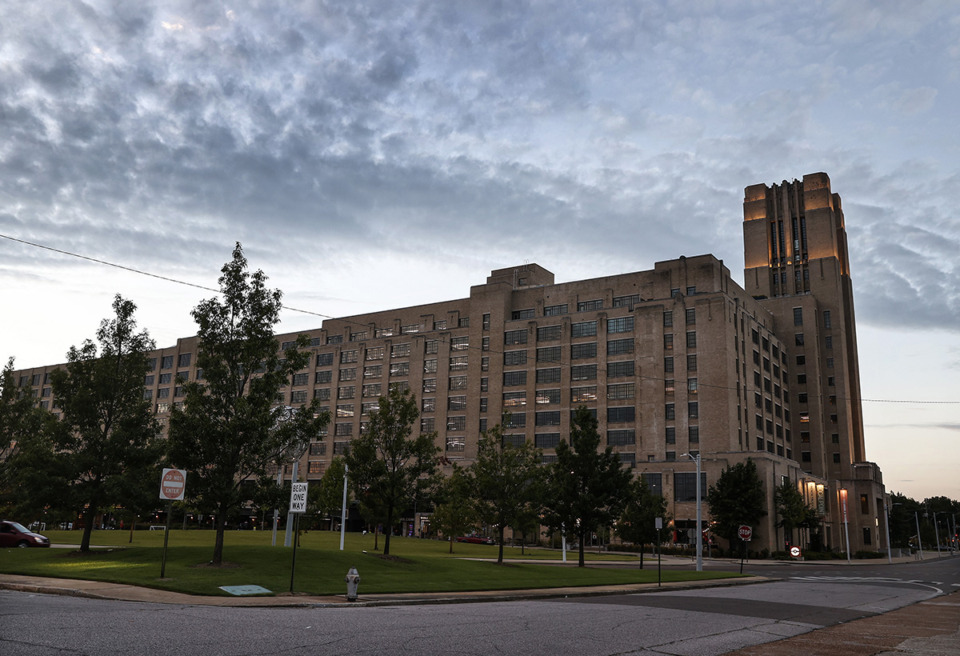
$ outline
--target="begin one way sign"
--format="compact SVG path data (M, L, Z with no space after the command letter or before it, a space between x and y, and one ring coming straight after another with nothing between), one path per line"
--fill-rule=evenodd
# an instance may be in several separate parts
M289 513L306 513L308 482L292 483Z

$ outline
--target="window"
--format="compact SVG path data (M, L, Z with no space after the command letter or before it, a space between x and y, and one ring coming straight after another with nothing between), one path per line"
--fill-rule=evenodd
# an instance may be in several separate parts
M635 363L632 361L612 362L608 363L607 368L607 372L608 378L629 377L634 376L634 367Z
M597 354L597 342L588 342L571 345L571 359L575 360L580 359L596 358Z
M504 423L504 428L518 428L526 426L526 413L523 412L511 413Z
M155 380L155 376L151 374L152 375L149 375L145 376L144 385L146 386L150 386L154 385Z
M612 400L633 399L635 396L635 383L622 383L620 384L612 384L607 386L607 399Z
M596 401L597 397L597 386L586 386L584 387L575 387L571 389L571 403L583 403Z
M685 321L686 325L692 325L696 324L696 308L689 308L685 310Z
M343 368L339 370L339 381L349 381L356 380L357 376L357 368Z
M578 312L592 311L601 310L603 307L603 302L601 298L593 300L578 302L577 307Z
M310 444L309 451L309 455L314 456L320 456L326 454L326 443L322 442L315 442Z
M586 322L573 323L571 326L571 337L575 338L593 336L597 335L597 321L588 321Z
M433 330L438 331L442 331L447 329L447 320L439 320L433 322Z
M169 369L173 367L173 356L171 355L169 356L163 356L161 359L161 369ZM36 380L33 384L36 385L40 383L39 375L35 376Z
M333 446L333 455L345 455L349 453L349 447L350 443L347 441L334 441Z
M388 389L391 391L396 390L401 392L405 392L410 389L410 385L409 381L405 380L399 381L390 381Z
M178 356L178 367L189 367L191 362L191 353L183 353Z
M447 418L447 422L446 427L448 431L464 431L466 427L466 416L451 416Z
M401 334L413 334L421 332L421 325L417 324L410 324L401 326Z
M511 314L511 320L522 320L533 319L535 316L535 310L531 308L532 309L513 310Z
M663 327L673 327L673 311L663 311Z
M525 385L527 381L527 371L523 370L524 371L516 371L504 372L503 377L503 385L504 387ZM466 378L467 377L463 377L465 382Z
M332 371L328 370L326 371L317 371L315 374L315 383L330 383L332 380Z
M832 455L833 463L840 464L841 462L841 458L840 453L833 453Z
M665 460L671 462L676 460L676 452L674 451L666 451L665 454Z
M649 473L645 472L641 474L644 481L645 481L650 492L659 496L663 497L662 482L662 473Z
M348 436L352 435L353 423L337 423L335 425L335 429L334 436Z
M351 399L355 397L355 387L353 386L338 387L338 399Z
M482 315L482 330L490 330L491 322L491 316L488 312Z
M830 330L832 327L831 313L830 310L824 310L822 314L824 328Z
M354 404L338 404L336 407L336 416L339 418L352 418L354 415Z
M607 343L607 356L634 353L634 341L631 337L626 339L621 339L609 341Z
M664 373L674 373L674 361L673 357L664 357Z
M666 403L665 406L665 420L674 420L676 415L675 410L675 403Z
M697 344L696 331L688 331L686 334L686 344L687 348L696 348Z
M469 349L469 336L451 337L450 344L450 351L461 351Z
M536 384L542 384L559 383L561 379L561 368L557 367L556 368L542 369L536 369Z
M688 426L688 442L692 444L699 443L699 426Z
M483 357L481 357L481 371L485 371L483 372L489 371L489 362L490 358L487 356Z
M686 356L687 364L687 371L697 371L697 357L694 353Z
M439 340L427 340L424 344L424 354L428 355L431 354L437 354L439 351Z
M328 388L319 388L314 390L314 398L318 400L329 400L331 397L331 390Z
M465 439L462 437L448 436L445 440L445 450L449 452L455 452L464 451L465 447Z
M522 407L526 405L526 394L525 390L520 392L507 392L503 393L503 406L506 408Z
M833 340L832 336L826 336L825 339L825 348L828 349L832 349L833 347Z
M378 384L368 384L362 386L362 397L367 398L377 398L381 396L381 384L377 383Z
M467 376L451 376L449 379L449 390L463 390L467 389L468 383ZM427 380L424 380L424 384L426 385ZM524 372L517 372L520 373L526 373Z
M568 308L567 304L561 304L559 305L545 306L543 312L544 316L554 316L563 315L568 313Z
M555 449L559 443L561 438L559 433L546 433L542 434L536 434L534 437L534 444L536 448L545 449Z
M422 400L422 412L435 412L436 406L436 399L433 397L424 397Z
M486 413L488 410L488 397L480 397L479 411L482 413Z
M400 362L396 363L392 363L390 366L390 377L409 376L409 362Z
M449 370L454 371L465 371L468 367L468 356L458 356L449 358Z
M535 413L535 426L560 426L560 418L561 414L560 411L544 411Z
M545 347L537 349L537 362L561 362L562 347L557 346L555 347Z
M147 362L147 369L150 371L156 369L157 362L157 358L149 358ZM24 386L24 381L25 380L21 379L21 386Z
M527 344L527 330L525 329L518 330L506 331L504 334L504 345Z
M793 310L793 320L794 326L803 326L802 307L794 307Z
M688 378L687 385L687 390L690 395L697 394L698 390L698 378Z
M504 352L504 366L524 365L527 361L527 350L516 350L514 351L508 351Z
M665 443L671 445L676 443L676 431L675 427L670 426L665 428Z
M317 354L316 361L316 366L320 367L323 366L332 366L334 359L334 353L321 353Z
M597 364L590 364L588 365L579 365L571 366L571 381L594 380L597 376Z
M635 421L636 417L635 407L631 406L625 406L621 407L609 407L607 413L607 423L622 423Z
M553 341L561 339L561 325L556 325L554 326L548 326L537 328L537 342L546 341Z
M616 429L607 431L607 444L610 446L619 446L632 445L636 443L635 430L631 429Z
M382 365L365 366L363 373L364 378L378 378L382 376Z
M469 328L469 317L460 317L458 320L458 327L461 328Z
M391 358L396 358L409 357L411 352L411 343L403 343L401 344L395 344L391 346Z
M678 502L691 502L696 501L697 495L697 477L696 473L678 472L674 474L674 500ZM707 487L707 480L705 471L700 473L700 484L701 498L706 497Z
M623 317L607 320L607 333L615 333L632 332L634 329L634 316L629 316L627 317Z
M424 360L424 373L437 373L438 369L438 361L436 358Z
M688 402L688 417L693 418L699 418L699 402Z
M537 390L535 401L537 405L554 404L560 404L560 389L548 389L546 390Z
M490 351L490 336L486 336L482 337L481 344L481 351Z
M632 295L613 297L613 307L631 307L641 302L640 294L634 294Z
M162 373L159 377L159 384L170 384L172 381L172 373Z
M795 345L798 346L803 346L804 344L804 336L802 333L799 333L795 334Z
M663 342L665 351L673 351L673 333L668 333L663 335Z
M306 386L308 383L309 373L298 373L293 375L292 382L293 386Z

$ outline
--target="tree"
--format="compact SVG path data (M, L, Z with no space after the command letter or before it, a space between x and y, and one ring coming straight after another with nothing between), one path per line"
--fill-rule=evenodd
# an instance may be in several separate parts
M716 525L716 532L732 545L738 537L738 529L741 524L754 526L766 513L766 501L762 482L758 474L756 464L749 459L723 470L715 486L710 486L707 497L710 514Z
M345 462L344 457L334 457L318 485L310 486L309 503L313 513L330 518L330 531L335 529L336 518L340 518L343 505L343 490L345 470Z
M49 478L53 447L49 439L50 431L45 427L52 419L51 414L38 406L35 398L29 393L30 389L18 386L14 373L14 359L10 357L0 376L0 515L39 518L45 506L61 496L52 489L54 481Z
M387 396L380 397L378 409L369 416L369 423L365 431L350 443L350 450L346 458L352 484L357 497L375 515L384 519L386 524L384 555L389 555L390 541L394 521L402 511L418 500L423 501L437 482L437 457L439 450L434 443L434 434L422 434L412 438L413 427L419 416L416 400L408 390L392 387Z
M544 521L552 530L569 532L577 537L579 548L579 566L584 567L585 538L601 527L610 525L621 513L627 496L631 478L630 472L622 467L618 457L609 446L599 452L600 439L596 419L587 407L580 406L575 412L572 422L569 443L562 439L556 447L557 460L549 467Z
M785 481L774 490L774 502L777 514L781 518L776 525L784 528L786 542L793 543L793 530L797 528L808 528L816 525L819 518L815 509L809 507L795 484L789 481Z
M80 548L81 552L88 552L95 517L112 504L123 503L125 499L144 496L144 486L159 484L157 465L162 449L159 439L160 427L143 392L144 379L148 369L146 354L155 347L146 331L138 332L134 316L136 305L117 294L113 303L114 317L101 323L96 335L98 344L88 339L80 348L71 347L66 366L50 373L55 406L62 410L60 420L53 427L52 440L55 453L54 464L67 481L70 502L83 509L84 527Z
M624 540L640 546L640 568L643 569L643 549L645 544L655 542L658 533L655 522L656 518L665 518L667 507L666 500L661 496L651 491L643 477L637 477L631 483L627 502L616 528L617 535Z
M432 528L443 534L449 541L449 553L453 553L455 537L464 533L476 523L476 513L473 502L474 498L472 480L464 469L454 464L452 474L441 483L437 492L437 501L431 519Z
M201 507L210 508L215 518L216 538L211 564L220 565L223 561L223 540L227 516L248 499L247 481L265 477L268 466L280 460L285 453L302 452L309 440L318 437L329 420L329 413L320 411L315 400L311 405L293 409L276 405L278 394L294 373L306 367L310 356L302 350L308 339L301 335L292 347L285 350L281 360L279 344L274 336L274 327L279 321L282 292L266 289L266 275L259 270L251 274L240 244L236 244L232 259L223 266L219 283L222 297L201 301L191 313L198 325L197 369L202 372L203 379L183 383L185 398L183 408L173 407L169 432L169 458L176 466L188 469L187 494Z
M540 465L540 452L527 440L521 445L504 444L502 425L498 424L482 434L479 442L477 458L470 470L473 481L478 518L484 523L494 526L498 535L498 565L503 563L504 531L507 526L517 529L523 520L527 520L530 512L538 508L542 492L542 469Z

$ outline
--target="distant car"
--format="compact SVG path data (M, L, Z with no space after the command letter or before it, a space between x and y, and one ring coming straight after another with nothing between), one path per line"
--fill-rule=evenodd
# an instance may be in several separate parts
M496 541L492 538L479 536L463 536L455 538L455 542L467 543L491 545L495 545Z
M50 547L50 542L47 537L31 531L19 523L11 521L0 521L0 548L7 548L16 547L20 548L35 547Z

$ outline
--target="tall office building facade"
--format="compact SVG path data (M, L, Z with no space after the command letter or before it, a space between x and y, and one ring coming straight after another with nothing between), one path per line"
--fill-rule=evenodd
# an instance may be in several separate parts
M777 527L773 490L785 481L798 486L811 506L819 507L825 518L822 530L807 532L802 542L841 549L834 492L853 478L862 457L862 432L838 430L842 445L858 440L837 468L831 468L831 438L812 437L811 423L821 428L832 417L859 426L859 410L830 413L828 404L812 409L810 384L797 382L813 375L813 353L797 347L793 307L801 307L800 318L811 323L823 317L818 295L802 293L778 297L750 281L745 289L732 280L729 270L711 254L659 262L650 270L557 284L552 273L535 263L498 269L461 299L328 320L310 332L311 365L293 376L282 403L295 406L317 399L332 414L327 434L311 444L298 467L308 480L320 478L332 458L343 453L363 429L380 396L396 385L415 394L421 412L419 431L435 434L448 471L454 462L467 465L475 459L480 433L503 421L508 442L529 441L542 450L544 464L554 461L556 445L568 435L572 412L582 404L595 413L604 443L666 499L676 538L693 541L696 529L696 464L690 456L701 456L703 496L725 469L750 458L764 481L769 513L754 530L753 549L781 549L785 536ZM145 393L162 419L183 399L177 380L195 380L197 340L191 336L151 355L152 369L145 381ZM749 276L771 278L772 263L750 259L760 243L751 226L773 222L765 215L745 221ZM50 388L42 382L53 366L20 372L20 384L33 385L40 402L49 401ZM840 321L854 320L840 293L828 308L838 324L833 335L840 341ZM838 382L836 354L831 368L821 374ZM758 188L749 187L749 202L760 202ZM855 543L855 548L876 548L877 542ZM294 341L296 334L279 335L281 343ZM845 368L842 385L851 377Z
M832 191L828 175L816 172L798 180L768 186L761 184L746 187L744 201L745 288L772 316L790 357L791 387L794 393L793 431L799 436L797 459L804 470L829 482L834 492L841 522L846 505L851 543L861 549L872 549L885 541L884 493L880 471L875 464L866 461L853 292L844 219L840 197ZM835 540L840 542L842 526L831 524Z

